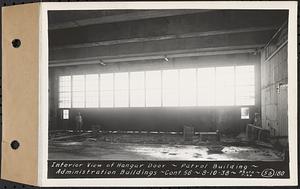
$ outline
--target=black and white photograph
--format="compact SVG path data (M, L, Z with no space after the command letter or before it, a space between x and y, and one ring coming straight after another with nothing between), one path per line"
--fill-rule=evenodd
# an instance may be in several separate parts
M200 2L186 6L181 4L148 3L143 2L122 5L112 4L93 4L97 7L87 6L58 7L50 5L46 7L47 29L47 70L48 98L47 157L47 182L54 184L63 183L66 178L70 184L85 184L80 182L83 178L89 180L89 186L98 186L99 182L108 182L100 185L110 186L110 179L115 179L118 183L133 186L196 186L199 179L211 186L222 185L249 185L253 186L275 184L284 185L295 179L294 167L296 130L294 97L296 78L295 50L292 46L296 39L292 29L294 14L289 7L284 9L278 2L274 9L271 4L259 6L253 3L234 5L223 3L213 3L206 6ZM145 184L144 181L151 178L155 184ZM226 180L217 183L221 178ZM210 181L205 178L215 179Z
M297 1L156 1L70 2L41 2L8 5L2 9L2 64L3 108L1 178L9 181L41 187L161 187L294 186L298 184L298 108L297 104L298 74Z
M167 160L222 161L226 160L245 161L288 161L288 104L287 91L288 81L287 46L288 10L240 10L171 9L167 10L84 10L48 11L49 47L49 160L150 160L163 161Z

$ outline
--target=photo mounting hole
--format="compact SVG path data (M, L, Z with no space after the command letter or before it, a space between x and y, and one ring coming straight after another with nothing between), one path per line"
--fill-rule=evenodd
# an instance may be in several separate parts
M20 144L17 140L13 140L11 143L11 148L15 150L17 150L19 148Z
M14 39L12 42L12 46L15 48L19 48L21 45L21 40L19 39Z

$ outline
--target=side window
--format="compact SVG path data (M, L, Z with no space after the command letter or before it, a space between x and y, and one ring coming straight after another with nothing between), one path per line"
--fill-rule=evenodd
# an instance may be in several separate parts
M63 109L62 116L63 120L68 120L69 118L69 110L67 109Z
M249 119L250 115L249 117L249 108L247 107L241 107L241 119Z

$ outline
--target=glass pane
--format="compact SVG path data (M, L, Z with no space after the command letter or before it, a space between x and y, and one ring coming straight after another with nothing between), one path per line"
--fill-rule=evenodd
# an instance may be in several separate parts
M216 105L221 106L227 106L234 105L234 67L217 67L216 70Z
M115 93L115 107L128 107L129 105L129 95L128 90L116 90Z
M179 73L178 75L178 70L164 70L163 73L162 83L163 85L163 106L178 106L179 100L179 87L178 89L179 83L178 79Z
M151 89L157 89L155 90L159 89L160 91L161 87L161 71L146 71L146 89L150 90Z
M201 106L211 106L215 105L215 69L214 67L212 68L199 68L198 71L198 92L197 96L198 100L198 105Z
M116 73L115 76L115 107L128 107L129 105L129 77L128 73Z
M100 94L100 107L113 107L113 91L101 91Z
M161 106L161 71L147 71L146 74L146 106L149 107L156 107Z
M100 74L100 91L112 91L113 89L113 74L111 73L109 74Z
M87 91L86 94L86 107L89 108L94 108L99 107L98 104L99 104L99 100L98 91Z
M144 89L145 85L144 80L144 72L131 72L130 75L130 87L131 91L133 88L133 90L138 89Z
M129 86L128 75L128 73L115 73L115 90L128 90Z
M71 81L71 76L59 76L59 78L60 82L64 82L62 83L66 82L67 83Z
M83 108L84 106L84 93L83 91L77 92L78 91L74 92L73 90L72 97L72 101L73 99L72 106L74 108Z
M149 107L160 107L161 105L161 90L149 90L151 91L147 91L146 96L146 106Z
M60 76L59 79L59 108L70 108L71 106L71 76Z
M249 65L251 66L236 66L236 84L237 86L244 85L254 85L255 80L254 69L254 65Z
M83 108L85 104L84 103L85 94L84 93L85 89L84 78L85 80L84 75L76 75L72 76L72 107L75 108Z
M59 108L71 108L71 92L61 92L63 93L59 93Z
M90 75L86 75L86 91L98 91L99 86L98 79L99 81L98 77L98 74L92 74Z
M107 74L100 74L100 107L113 107L113 98L114 100L113 93L113 74L111 73Z
M196 104L196 69L183 69L181 70L180 71L180 95L179 93L180 99L180 106L195 106Z
M145 77L144 72L131 72L130 75L130 107L144 107L145 105Z
M84 91L84 75L75 75L73 76L72 77L72 91Z
M92 74L90 75L86 75L86 107L89 108L95 108L100 106L98 106L99 102L99 95L98 91L99 87L98 79L99 81L98 74Z
M255 91L254 86L241 86L236 88L236 104L239 105L254 105L255 103Z
M144 90L133 90L132 92L131 90L130 99L130 107L145 107L145 94Z
M60 76L59 79L59 92L70 92L71 90L71 76Z
M255 80L254 65L249 65L251 66L237 66L236 69L236 104L239 105L254 105L255 103Z

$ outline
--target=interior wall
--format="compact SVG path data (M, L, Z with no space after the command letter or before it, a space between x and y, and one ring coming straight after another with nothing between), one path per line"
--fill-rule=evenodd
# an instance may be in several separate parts
M84 129L91 129L93 125L100 125L103 130L124 131L177 131L182 131L184 126L191 126L195 128L195 131L215 131L217 129L223 132L237 134L245 129L245 126L250 120L241 120L240 109L239 107L227 107L207 108L186 107L182 108L113 108L91 109L72 109L70 112L70 117L74 118L77 113L81 111L84 121ZM56 129L75 129L75 124L74 119L66 121L60 120L59 123L60 128ZM255 111L255 107L250 107L250 114L253 115Z
M287 67L288 69L287 54L287 42L286 44L287 36L287 31L285 28L276 38L266 47L262 53L261 62L261 87L262 123L262 127L271 131L271 136L280 137L288 137L288 99L287 92L288 74Z
M133 62L126 62L113 64L109 64L105 66L97 65L92 65L65 67L50 68L49 73L50 77L49 82L49 92L50 122L49 126L51 130L66 129L75 129L74 118L75 114L79 111L82 113L84 121L84 128L89 129L94 125L101 125L102 129L109 130L166 131L182 131L184 126L194 126L196 131L214 131L218 129L224 133L237 134L245 130L246 123L251 123L255 112L260 112L260 54L232 54L230 55L220 55L201 57L191 57L171 59L167 62L161 60L157 60ZM145 70L153 70L177 68L200 67L207 67L233 65L244 65L255 64L256 84L256 97L255 106L250 106L250 120L241 120L240 106L220 107L199 107L149 108L97 108L75 109L70 109L70 120L61 120L61 111L58 107L58 77L62 75L67 75L96 73L115 72Z

